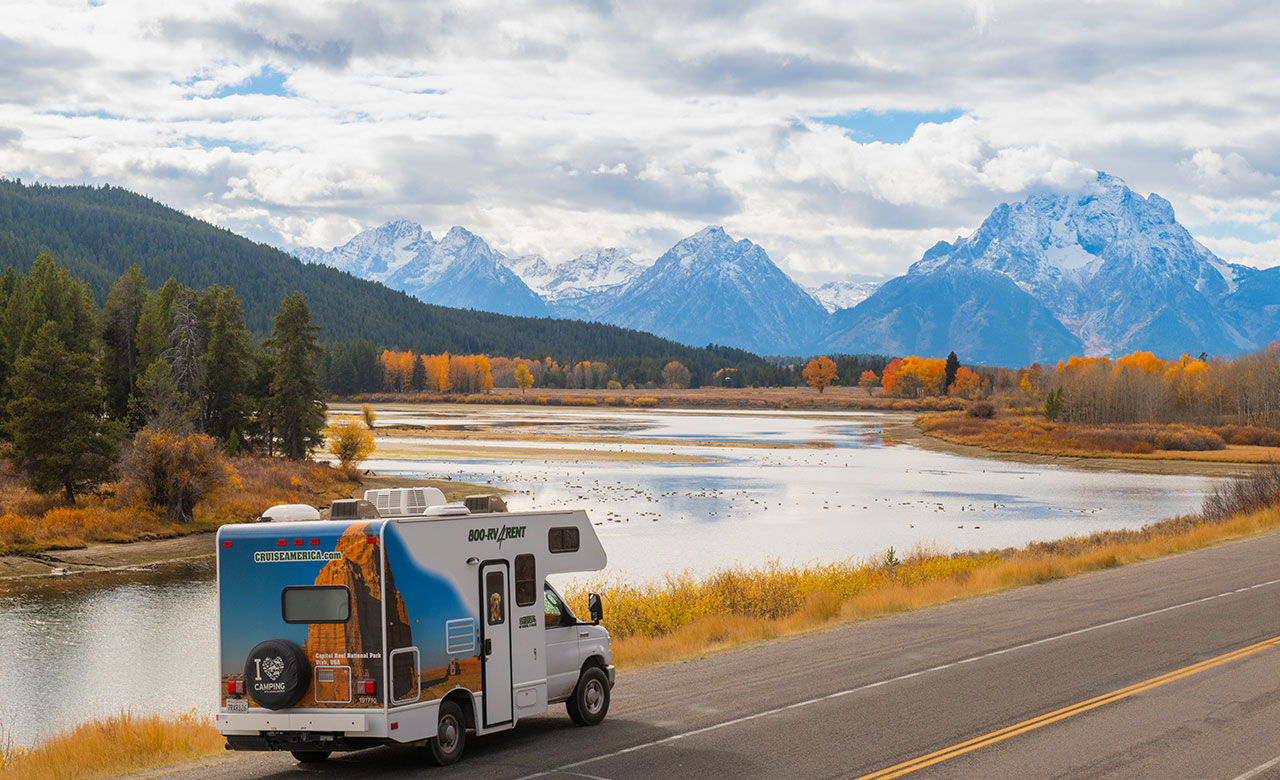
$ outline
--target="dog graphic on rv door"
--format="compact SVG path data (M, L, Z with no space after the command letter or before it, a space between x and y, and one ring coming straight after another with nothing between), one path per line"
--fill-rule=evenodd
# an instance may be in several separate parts
M502 620L502 603L501 594L496 591L490 594L489 599L490 612L489 621L492 624L500 623Z

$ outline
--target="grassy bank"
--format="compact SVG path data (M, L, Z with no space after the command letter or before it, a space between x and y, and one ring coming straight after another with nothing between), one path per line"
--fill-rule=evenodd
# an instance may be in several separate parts
M175 524L154 507L128 499L112 485L96 495L83 496L70 506L59 496L45 496L31 492L6 463L0 466L0 555L30 555L53 550L78 549L95 542L120 543L173 537L214 530L224 523L243 522L257 517L265 507L282 503L326 504L335 498L348 497L359 483L350 475L327 465L256 458L230 458L232 473L228 484L195 506L195 521Z
M875 559L818 565L726 569L702 578L685 573L642 585L613 581L580 583L565 595L583 615L588 592L601 592L606 604L605 624L614 636L614 661L623 669L688 657L746 643L810 631L836 624L881 616L1186 551L1280 527L1280 470L1273 466L1249 478L1231 482L1210 496L1200 514L1169 519L1133 531L1110 531L996 551L944 554L922 547L901 556L893 550ZM6 749L0 735L0 777L93 777L191 759L220 752L221 739L207 720L192 714L175 718L119 716L64 730L27 751Z
M101 777L173 764L223 752L225 740L211 725L210 719L191 711L173 716L140 716L126 713L84 723L61 730L29 750L6 745L0 733L0 777L28 780L64 780L68 778Z
M502 387L486 394L381 393L360 395L336 400L351 403L458 403L463 404L586 407L760 410L854 411L938 411L963 409L968 403L958 398L936 397L909 399L882 397L878 388L873 391L857 387L830 386L822 393L807 387L761 388L730 388L708 387L679 389L653 388L631 390L571 389L567 390L538 388L523 394Z
M1257 463L1280 459L1280 432L1269 428L1245 426L1196 426L1177 424L1129 424L1095 425L1049 422L1039 415L1002 413L989 418L976 417L964 411L927 414L917 421L918 428L926 435L955 444L975 446L998 452L1097 458L1115 457Z

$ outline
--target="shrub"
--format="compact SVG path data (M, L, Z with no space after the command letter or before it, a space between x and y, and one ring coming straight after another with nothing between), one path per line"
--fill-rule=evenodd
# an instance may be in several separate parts
M969 405L966 411L969 416L980 419L990 419L994 417L995 412L994 407L990 403L983 401L978 401Z
M226 483L231 478L231 470L225 461L215 440L203 434L193 433L184 435L161 429L147 427L139 431L122 460L123 481L125 490L151 506L164 510L173 522L189 522L194 519L192 510L199 501Z
M366 459L376 449L373 435L363 422L354 418L345 417L339 419L324 432L326 441L330 450L339 461L342 467L349 469Z
M658 403L658 399L651 397L636 397L634 400L634 406L648 408L657 406Z
M1267 467L1258 471L1250 476L1236 479L1218 486L1205 498L1201 513L1204 518L1211 521L1223 520L1233 515L1246 513L1280 505L1280 468L1274 462L1270 462Z

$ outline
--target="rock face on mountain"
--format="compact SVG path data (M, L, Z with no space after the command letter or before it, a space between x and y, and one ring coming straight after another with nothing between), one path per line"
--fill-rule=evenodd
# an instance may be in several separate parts
M634 261L628 252L620 249L611 248L593 250L554 266L538 255L524 256L504 262L554 309L563 302L573 302L627 284L644 271L645 266Z
M382 680L382 657L397 648L413 646L413 641L405 605L389 570L387 580L387 648L382 648L382 587L379 562L382 551L382 544L369 544L366 538L367 523L350 526L342 535L334 549L344 557L325 564L316 577L314 585L341 585L351 592L351 618L343 623L313 623L308 626L306 653L310 656L329 660L337 666L350 665L352 681L363 679ZM392 691L395 698L403 698L417 683L410 670L395 675L396 690Z
M902 276L884 284L877 294L855 308L838 310L833 316L831 334L820 346L820 351L849 353L866 352L896 355L944 356L953 350L970 362L1012 366L1082 354L1084 347L1080 339L1068 331L1039 301L1019 288L1007 277L991 271L962 268L943 268L932 272Z
M1138 196L1116 177L1102 173L1076 193L1036 193L1021 203L999 205L973 234L950 243L939 242L911 266L902 283L882 288L848 314L837 315L824 343L859 344L859 332L883 333L893 307L910 307L921 316L969 315L969 308L978 303L986 312L1033 313L1003 284L975 290L964 284L945 289L925 279L940 272L964 269L1001 275L1041 304L1092 355L1119 355L1135 350L1150 350L1167 357L1188 353L1233 354L1257 348L1276 338L1275 316L1266 314L1266 305L1276 305L1277 281L1254 269L1224 262L1199 243L1175 219L1171 205L1158 195ZM1016 318L994 317L1005 324L972 343L967 359L1009 363L1009 344L1020 339L1034 345L1032 359L1051 360L1062 356L1058 349L1071 347L1037 314L1023 326ZM962 323L921 320L920 332L963 331ZM947 350L924 342L903 341L904 350L943 355ZM914 296L973 295L971 300L928 301Z
M717 343L765 354L791 353L824 328L828 312L774 264L762 248L748 240L733 241L722 228L711 226L677 243L631 283L606 293L596 304L599 320L651 332L691 345Z
M428 303L515 315L547 316L549 312L543 300L503 263L504 257L490 248L481 238L460 227L454 227L439 241L415 223L399 220L359 234L343 245L328 251L306 248L295 251L294 255L305 262L325 264L406 293Z

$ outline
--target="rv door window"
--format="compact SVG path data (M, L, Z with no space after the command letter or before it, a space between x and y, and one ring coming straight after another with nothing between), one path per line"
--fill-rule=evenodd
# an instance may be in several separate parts
M502 571L495 571L486 574L486 590L488 621L489 625L502 624L505 620L504 587L504 577Z
M579 537L579 531L578 527L554 527L549 530L549 550L553 553L577 552L580 546Z
M346 622L350 617L350 591L344 586L291 586L284 589L282 595L282 610L285 623L337 623Z
M520 554L515 557L515 597L517 605L522 607L534 605L536 599L536 587L535 556L531 554Z

